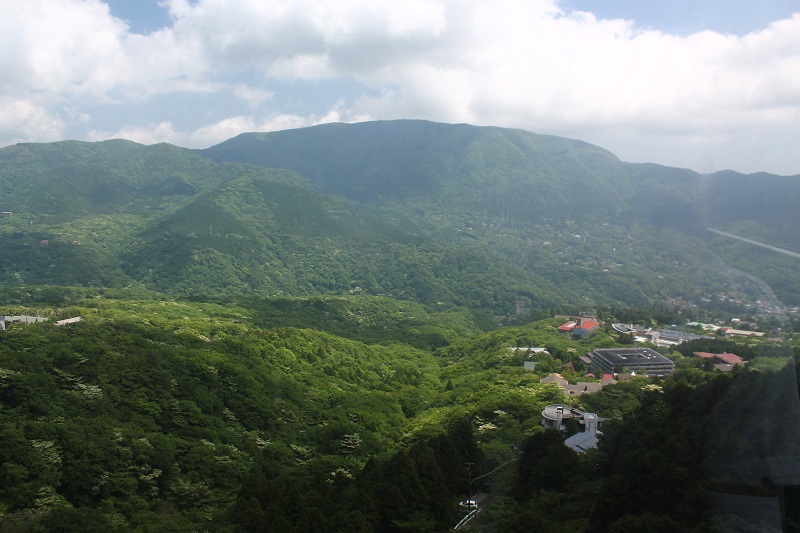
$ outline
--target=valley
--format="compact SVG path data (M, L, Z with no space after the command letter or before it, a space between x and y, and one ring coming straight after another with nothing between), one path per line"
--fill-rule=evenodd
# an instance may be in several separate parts
M800 493L794 480L800 441L786 418L800 419L797 378L800 275L795 256L753 251L752 245L706 229L710 228L796 252L798 176L707 174L649 164L630 164L589 143L515 130L406 120L322 126L239 136L206 150L116 141L21 144L0 149L0 315L0 419L0 529L7 531L447 531L465 516L458 504L478 492L491 495L468 527L473 531L711 531L736 529L747 521L730 502L737 496L783 502L786 523L800 524ZM625 365L598 373L586 359L597 350L627 350L655 348L674 372L631 378ZM570 422L561 432L543 427L542 413L551 404L603 418L598 446L579 454L563 443L581 429ZM641 324L642 330L695 332L683 343L635 338L612 324ZM581 313L597 319L585 333L558 330ZM734 354L746 363L718 369L713 354Z

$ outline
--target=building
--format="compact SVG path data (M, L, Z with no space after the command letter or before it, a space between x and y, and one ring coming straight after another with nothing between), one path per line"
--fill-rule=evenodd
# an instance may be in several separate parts
M549 355L547 348L543 347L510 347L509 349L514 352L522 351L530 355L535 355L540 354Z
M646 340L658 347L671 346L678 345L691 340L702 339L710 339L714 338L706 335L700 335L689 332L680 331L675 329L664 329L660 330L653 330L645 334Z
M62 326L64 325L76 323L82 321L82 317L78 316L79 317L75 317L61 320L55 322L56 327L57 326Z
M589 394L593 393L598 392L602 389L604 385L600 383L596 382L579 382L574 385L568 384L563 387L566 393L573 396L576 395Z
M565 440L565 445L579 453L583 453L592 448L596 448L598 441L598 435L602 435L598 430L599 423L604 419L599 419L595 413L585 413L569 406L557 404L553 404L545 407L542 413L542 426L551 429L555 429L563 433L567 431L565 422L569 420L575 420L584 427L582 430L574 434Z
M712 360L716 369L722 371L727 371L731 370L733 366L740 365L744 365L746 362L738 355L731 353L716 354L707 352L693 352L693 355L700 358Z
M649 348L606 348L593 350L589 355L592 361L591 368L594 373L613 373L626 371L638 374L657 375L669 375L675 370L674 362Z
M724 332L726 336L747 337L761 337L766 334L763 332L759 332L744 330L732 329L734 328L721 327L723 328L719 328Z
M565 440L565 444L574 451L578 453L584 453L593 448L596 448L598 443L598 435L602 435L598 430L598 426L601 420L595 413L583 413L583 421L584 427L583 431L576 433Z
M28 324L35 323L44 322L49 319L42 317L38 316L22 315L12 315L10 316L4 316L4 323L19 322Z
M580 381L573 385L568 382L561 374L553 373L544 378L540 379L540 383L545 384L554 383L560 386L567 394L572 396L599 392L604 386L617 382L612 379L599 382L586 382Z
M559 431L566 431L566 426L563 424L568 420L572 419L579 420L583 417L583 412L569 406L558 404L552 404L545 407L542 413L542 418L541 425L547 429L555 429Z
M557 328L558 331L562 333L570 333L574 338L581 339L587 337L591 331L599 327L600 323L593 317L585 316L581 315L574 320L570 320Z
M544 378L540 379L540 383L544 384L555 383L562 387L562 388L566 385L568 385L568 381L560 374L552 373Z

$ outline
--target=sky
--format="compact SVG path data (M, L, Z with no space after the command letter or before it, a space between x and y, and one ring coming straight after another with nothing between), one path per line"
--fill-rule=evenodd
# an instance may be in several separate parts
M0 0L0 147L20 142L124 138L147 144L166 142L190 148L205 148L244 132L281 130L331 122L353 122L407 118L508 127L584 140L609 150L625 161L650 162L708 172L726 169L796 175L800 167L800 0L465 0L98 0Z

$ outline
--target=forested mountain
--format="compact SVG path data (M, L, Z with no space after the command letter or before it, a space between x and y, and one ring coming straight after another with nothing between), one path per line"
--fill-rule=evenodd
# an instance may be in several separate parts
M723 173L707 176L652 164L629 164L587 143L507 129L399 121L337 125L242 135L205 151L129 142L23 144L0 149L0 316L35 316L36 323L5 321L0 329L0 531L320 531L448 531L464 516L458 502L481 491L491 503L470 527L484 531L722 531L744 525L734 508L715 504L745 496L781 500L787 525L800 524L800 493L787 483L798 455L792 420L800 417L794 363L799 345L790 322L764 314L778 339L702 339L669 351L679 370L671 377L620 381L595 394L573 395L541 378L553 372L598 384L582 357L593 349L629 345L633 339L610 328L613 321L682 325L687 319L754 316L774 301L764 278L787 303L800 302L797 265L705 230L708 226L791 249L798 218L791 200L799 178ZM543 407L559 402L607 417L599 449L578 456L539 424ZM603 325L579 341L559 332L557 314L596 311ZM691 354L696 350L740 353L748 366L723 376ZM82 318L60 327L56 319Z
M683 261L688 252L697 262L692 269L710 270L687 280L684 272L659 272L681 282L709 288L731 271L718 268L719 258L703 257L704 244L692 239L709 240L706 226L725 228L744 237L795 250L800 249L797 214L792 205L800 190L800 178L765 174L743 175L728 170L704 176L688 170L649 164L626 164L605 150L577 141L508 129L439 124L422 121L394 121L350 125L334 124L280 132L244 134L206 150L216 161L232 161L297 170L307 176L318 190L351 198L412 219L441 238L453 235L447 231L479 233L489 227L488 240L505 240L505 255L522 264L534 261L520 252L542 242L551 242L559 237L553 226L567 229L566 220L583 225L583 231L570 231L569 235L582 235L604 224L623 230L619 234L600 236L594 248L610 246L632 236L645 257L630 258L619 252L620 263L648 263L647 256L658 256L660 247L674 261ZM800 301L795 277L780 256L738 252L712 236L713 251L726 261L754 275L764 274L766 282L779 288L780 297L793 303ZM595 249L579 258L566 253L568 263L579 261L594 263L610 260ZM638 285L653 283L627 270L626 276ZM653 286L649 293L678 295L675 285L666 291ZM533 270L552 273L554 265L536 265ZM683 243L668 242L677 235L690 239ZM748 260L758 256L764 269ZM607 287L605 296L621 292ZM533 234L544 238L531 244ZM554 278L565 278L561 268ZM726 278L723 284L737 283ZM595 279L593 286L604 284Z
M795 276L783 265L758 270L731 252L704 229L716 223L753 237L790 246L796 215L787 199L799 180L774 176L699 175L687 170L622 162L606 151L583 142L507 129L410 121L336 124L264 134L244 134L207 150L193 151L167 145L144 146L125 141L17 145L0 150L0 206L6 214L0 220L0 280L9 283L115 286L137 284L176 295L196 297L240 292L267 295L341 294L358 291L435 304L466 306L486 315L517 317L561 303L645 305L729 291L731 286L751 300L761 299L760 290L721 264L715 252L752 274L763 275L789 304L800 297L785 280ZM758 198L758 208L743 209L743 198Z
M413 204L421 200L434 201L511 216L526 216L535 211L538 217L558 215L577 216L587 210L600 213L616 212L618 192L628 187L625 176L617 171L620 161L611 153L583 142L508 129L439 124L422 121L390 121L354 125L332 124L305 129L263 134L244 134L205 151L217 161L238 161L268 167L291 168L307 176L320 191L368 202L406 201Z

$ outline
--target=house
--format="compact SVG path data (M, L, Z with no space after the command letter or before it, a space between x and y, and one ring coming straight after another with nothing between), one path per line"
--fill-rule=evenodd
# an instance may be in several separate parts
M596 373L612 373L626 370L637 374L660 375L669 375L675 370L675 363L669 359L649 348L600 348L592 351L589 355L592 361L591 370Z
M573 320L570 320L557 328L558 331L562 333L570 333L574 338L581 339L589 335L590 332L599 327L600 322L591 317L582 315Z
M603 374L601 378L600 384L603 386L614 384L618 383L618 381L613 374Z
M544 384L555 383L563 387L568 384L568 381L559 374L553 373L542 379L541 378L540 383Z
M602 383L592 382L579 382L575 385L568 384L563 386L564 390L570 395L577 395L588 394L601 391L603 387Z
M694 356L704 359L712 360L716 368L717 366L722 365L718 370L729 371L733 366L740 365L744 365L746 362L738 355L731 353L716 354L707 352L693 352ZM731 368L723 368L727 366Z

